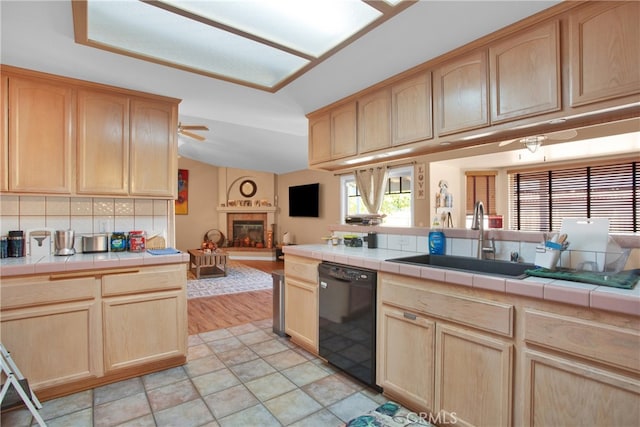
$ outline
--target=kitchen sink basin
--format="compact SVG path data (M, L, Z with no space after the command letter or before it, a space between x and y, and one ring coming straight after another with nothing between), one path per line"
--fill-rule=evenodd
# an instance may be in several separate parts
M522 278L526 276L525 270L537 268L533 264L509 262L510 261L480 259L468 257L457 256L439 255L422 254L418 255L389 259L385 261L416 265L450 269L469 272L512 277L517 278Z

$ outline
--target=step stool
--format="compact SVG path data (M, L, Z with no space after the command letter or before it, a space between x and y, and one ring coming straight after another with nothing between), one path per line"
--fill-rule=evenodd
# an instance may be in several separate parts
M0 394L0 401L2 410L12 408L20 404L20 399L25 404L35 419L41 427L47 427L38 410L42 408L42 405L28 384L27 380L22 374L6 349L2 343L0 343L0 354L1 352L0 364L3 372L6 376L6 380L2 387Z

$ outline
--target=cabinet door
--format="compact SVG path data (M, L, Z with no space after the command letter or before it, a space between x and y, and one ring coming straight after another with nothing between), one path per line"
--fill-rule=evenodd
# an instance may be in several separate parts
M491 98L491 121L495 123L557 110L561 109L560 70L559 21L553 21L509 38L490 47L489 51L490 63Z
M77 161L77 193L88 194L127 195L129 179L129 97L82 90L78 93Z
M447 325L438 324L436 328L435 411L445 417L456 418L460 425L471 426L507 426L512 424L512 344L507 343L484 335Z
M393 85L392 90L392 146L400 145L404 144L432 138L433 136L432 123L432 107L431 72L423 72L414 77Z
M615 426L630 426L637 425L640 407L640 381L629 376L623 376L598 368L555 356L529 350L525 352L525 402L524 419L521 425L552 426L604 425Z
M435 70L435 91L438 102L438 135L445 135L487 126L489 122L487 106L487 51L480 51L448 63Z
M410 312L391 307L383 304L378 317L379 328L378 335L378 384L388 393L422 410L434 410L434 354L435 326L434 322Z
M312 283L292 278L285 276L285 332L291 336L292 340L312 352L317 354L319 338L318 335L318 287L317 283Z
M185 290L173 291L105 298L103 300L104 350L105 369L107 372L127 367L146 364L158 360L186 355L186 339L187 323Z
M357 130L356 126L357 120L356 102L352 102L338 107L331 112L331 129L332 159L338 159L357 154Z
M358 153L362 154L390 147L391 145L391 93L389 87L385 89L372 93L361 98L357 101L358 109L358 130L357 134L358 144Z
M1 86L0 95L0 106L1 108L0 119L0 191L8 191L8 78L4 75L0 75L0 82Z
M331 160L331 123L330 114L326 113L318 117L313 118L309 120L309 164L315 164Z
M9 162L11 166L9 178L9 190L19 192L52 193L69 194L71 190L71 173L73 169L72 159L74 112L74 91L69 87L48 82L44 80L35 81L28 79L10 77L9 85Z
M2 342L9 351L24 376L28 378L30 385L35 389L59 385L70 382L102 376L102 354L93 350L100 348L101 338L99 306L95 299L77 302L39 306L15 310L2 311L1 330Z
M571 96L571 105L576 106L623 96L640 93L640 8L640 3L636 1L622 1L620 2L593 2L575 10L569 17Z
M177 126L177 106L173 104L164 102L139 99L133 98L130 105L130 119L131 123L130 138L130 195L137 196L149 196L177 198L177 144L176 140Z

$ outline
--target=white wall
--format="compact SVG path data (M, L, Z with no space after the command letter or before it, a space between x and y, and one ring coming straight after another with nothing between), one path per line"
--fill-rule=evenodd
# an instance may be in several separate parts
M176 248L185 251L189 249L199 248L208 229L218 229L222 230L227 226L218 224L218 215L216 210L218 198L218 168L204 163L180 157L178 164L180 169L187 169L189 173L188 215L175 215L175 224Z

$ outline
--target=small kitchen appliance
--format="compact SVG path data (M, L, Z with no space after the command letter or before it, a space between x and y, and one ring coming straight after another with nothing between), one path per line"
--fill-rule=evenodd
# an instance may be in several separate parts
M23 231L19 230L13 231L8 231L8 257L24 257L24 235Z
M69 256L75 254L74 243L75 238L75 234L74 230L56 230L54 242L55 242L55 250L54 254L60 256Z
M82 253L90 253L107 252L109 244L109 236L105 232L100 234L95 234L85 235L81 236L82 240Z
M53 251L53 241L54 229L46 229L41 229L27 230L26 235L28 255L32 257L50 256Z

